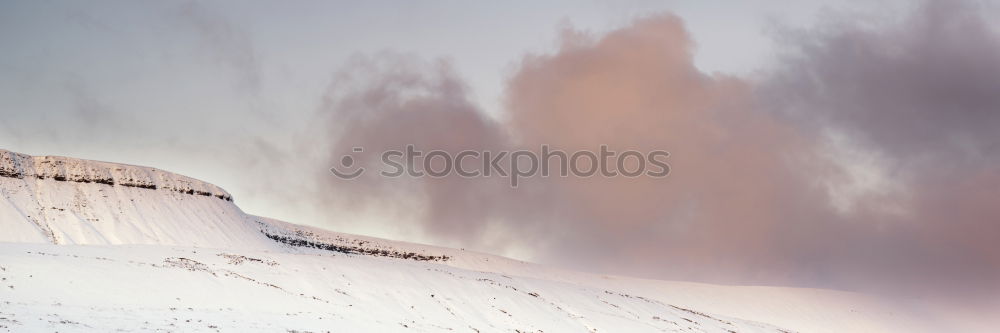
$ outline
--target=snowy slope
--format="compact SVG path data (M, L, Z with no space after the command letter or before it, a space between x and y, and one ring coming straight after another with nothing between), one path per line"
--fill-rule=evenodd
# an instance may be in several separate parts
M945 331L991 332L989 323L978 323L956 318L935 305L912 301L906 302L857 293L819 289L757 286L728 286L689 282L640 279L620 276L596 275L569 271L482 253L352 235L258 217L265 233L295 240L303 240L295 248L323 248L330 244L340 248L361 247L371 250L386 250L392 253L413 253L433 257L447 257L449 260L433 260L439 264L462 269L557 282L636 296L674 306L704 311L708 313L769 323L790 331L813 332L937 332Z
M6 285L0 293L4 303L0 310L0 324L14 331L71 331L154 330L243 332L247 331L442 332L781 332L771 325L708 314L621 292L554 281L467 270L412 260L326 253L305 254L152 246L64 246L0 243L0 277Z
M0 150L0 331L169 331L244 332L248 331L535 332L875 332L936 331L917 313L898 311L897 304L866 295L815 289L725 286L585 274L480 253L345 234L244 214L224 190L205 182L151 168L58 157L36 157Z

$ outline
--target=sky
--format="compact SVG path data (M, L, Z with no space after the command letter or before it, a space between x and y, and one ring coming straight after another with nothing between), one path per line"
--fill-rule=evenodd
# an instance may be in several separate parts
M0 43L6 51L0 54L0 106L5 114L0 133L4 148L38 155L64 155L153 166L214 182L234 193L248 212L316 225L331 223L331 213L320 207L275 202L276 198L247 180L254 175L232 171L254 162L256 153L266 159L271 147L284 154L300 153L298 134L315 118L334 76L356 58L394 52L426 61L446 60L469 87L468 94L480 110L493 116L501 112L505 81L525 54L554 50L562 28L571 27L597 34L626 25L634 18L667 11L683 14L698 44L696 64L705 71L751 73L768 60L772 45L766 33L773 21L804 24L820 14L816 12L833 4L818 2L747 2L736 7L716 8L701 2L545 2L511 6L440 1L417 5L388 2L302 2L290 7L267 2L168 2L140 4L128 1L85 2L4 2L0 22ZM353 222L350 230L389 237L402 235L383 226L366 227Z
M806 286L914 295L935 292L964 295L999 289L1000 191L1000 32L995 1L745 1L727 4L701 1L401 2L266 2L4 1L0 11L0 148L36 155L58 155L151 166L212 182L230 191L241 208L249 213L347 232L471 249L599 272L720 283ZM388 179L371 176L344 182L326 172L354 147L365 146L369 154L356 157L369 162L378 151L408 144L447 151L533 149L545 143L567 149L595 149L602 144L622 149L670 151L671 175L664 179L532 178L516 189L491 179Z

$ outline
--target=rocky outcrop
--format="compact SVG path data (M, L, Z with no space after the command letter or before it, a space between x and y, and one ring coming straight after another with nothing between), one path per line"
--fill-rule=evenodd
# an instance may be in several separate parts
M298 225L262 217L254 217L260 228L261 233L273 241L293 247L314 249L349 254L373 256L422 261L447 262L453 259L453 250L422 245L340 233L306 226Z

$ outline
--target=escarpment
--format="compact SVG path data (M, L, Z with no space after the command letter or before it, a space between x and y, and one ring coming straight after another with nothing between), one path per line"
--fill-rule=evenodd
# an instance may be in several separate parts
M294 251L322 250L344 254L385 257L421 261L449 262L453 257L436 249L418 245L402 246L397 243L331 232L249 215L244 212L234 203L231 195L220 187L188 177L148 167L52 156L35 156L0 149L0 241L78 245L177 245L213 248Z
M69 182L102 184L100 185L130 187L153 190L167 190L189 195L208 196L231 202L233 197L227 192L217 186L187 177L152 168L54 156L33 156L0 149L0 177L23 179L27 178L46 179Z
M255 223L234 203L231 195L220 187L192 178L149 167L54 156L34 156L0 149L0 231L0 242L25 242L84 245L147 244L239 248L271 248L275 242L261 235Z

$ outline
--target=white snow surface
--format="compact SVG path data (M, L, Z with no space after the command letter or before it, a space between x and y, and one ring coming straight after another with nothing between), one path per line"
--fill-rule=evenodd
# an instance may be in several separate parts
M340 233L245 214L233 202L230 194L211 184L152 168L57 157L34 157L0 149L0 330L15 332L169 331L230 332L755 332L907 332L938 331L941 327L928 325L927 314L878 297L830 290L774 287L726 286L597 275L563 270L486 254Z

